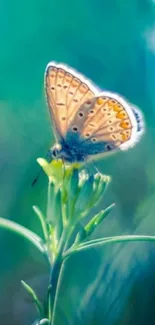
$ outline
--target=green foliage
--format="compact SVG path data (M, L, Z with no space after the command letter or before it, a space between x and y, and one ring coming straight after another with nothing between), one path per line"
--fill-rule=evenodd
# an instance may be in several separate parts
M62 271L65 260L78 251L85 250L102 245L113 244L121 242L142 241L155 241L155 236L122 236L108 237L96 239L88 239L100 225L103 220L108 216L114 205L112 204L103 210L94 215L89 221L86 221L90 212L99 202L103 197L105 191L110 181L110 177L98 173L89 175L84 168L78 164L66 165L60 160L49 163L43 159L38 159L39 163L47 175L49 180L47 198L47 211L43 213L37 206L33 206L33 210L38 218L42 229L42 238L37 235L33 232L11 221L0 218L0 226L9 230L25 238L35 246L41 253L45 255L46 259L50 266L50 280L45 303L41 303L33 289L22 280L22 284L36 305L39 315L39 320L36 320L34 324L49 324L54 325L56 312L57 301L61 284ZM78 224L81 225L79 230Z

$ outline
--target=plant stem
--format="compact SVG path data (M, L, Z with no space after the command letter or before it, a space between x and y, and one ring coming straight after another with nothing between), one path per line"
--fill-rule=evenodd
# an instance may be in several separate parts
M68 224L68 226L64 228L60 241L57 254L54 262L53 267L51 271L50 280L50 286L51 286L49 294L49 304L48 317L50 320L53 324L55 305L55 298L57 289L57 285L59 280L59 277L61 269L63 262L63 253L65 245L71 232L71 229Z
M57 285L61 268L62 264L62 256L60 255L56 258L52 271L51 270L50 280L51 288L49 290L49 307L48 316L51 321L52 321L53 317L54 306L56 290L57 289Z

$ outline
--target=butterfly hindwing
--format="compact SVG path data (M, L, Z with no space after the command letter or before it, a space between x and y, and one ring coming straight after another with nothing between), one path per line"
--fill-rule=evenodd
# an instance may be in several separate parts
M87 100L93 98L97 93L97 89L92 85L90 81L84 79L84 77L73 70L64 65L52 62L47 65L45 76L45 83L46 95L50 113L52 119L56 130L57 135L61 138L64 138L70 124L74 118L76 113L81 105Z
M71 141L73 138L76 139L75 134L77 134L77 138L79 143L80 150L90 155L99 154L104 154L108 152L120 149L126 149L134 144L137 140L139 136L142 132L142 127L141 123L142 119L141 113L137 109L133 109L130 104L121 97L116 94L108 92L104 92L99 95L85 102L81 105L72 122L69 129L69 137L67 137L67 141Z

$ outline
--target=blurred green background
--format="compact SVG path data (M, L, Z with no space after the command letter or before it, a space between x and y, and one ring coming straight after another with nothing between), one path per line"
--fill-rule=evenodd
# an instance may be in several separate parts
M77 1L47 0L20 1L0 0L0 7L0 202L0 217L11 219L39 233L41 229L31 208L35 203L45 210L46 200L47 181L44 174L33 189L31 184L38 171L36 157L43 157L54 140L44 96L43 78L46 65L51 60L67 63L94 81L100 88L118 92L142 109L146 123L146 131L142 140L135 148L98 162L99 171L112 176L112 181L104 199L96 211L110 203L116 202L116 207L97 232L96 236L123 234L155 234L155 146L154 142L155 132L155 0L81 0ZM154 324L155 320L155 248L154 244L132 243L91 250L89 253L79 253L66 263L58 304L56 325L76 325L147 324ZM23 240L0 229L0 323L4 325L30 325L36 318L35 306L28 300L19 280L25 280L34 287L41 298L45 295L48 279L48 268L42 256Z

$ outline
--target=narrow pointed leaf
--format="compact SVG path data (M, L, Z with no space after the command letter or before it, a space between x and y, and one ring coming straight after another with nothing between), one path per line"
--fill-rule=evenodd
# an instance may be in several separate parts
M61 194L60 190L59 190L56 195L55 198L54 214L55 216L55 231L57 240L58 242L60 238L62 233L63 228L62 217L61 200Z
M90 249L96 247L103 246L109 244L113 244L125 242L143 241L147 241L151 242L154 241L155 243L155 236L151 236L135 235L127 235L125 236L117 236L101 238L93 240L88 241L79 245L75 248L75 247L68 249L69 250L64 253L64 259L67 258L73 254L80 251Z
M44 243L42 239L37 235L31 231L24 227L12 221L4 219L5 218L0 218L0 227L8 230L16 234L17 234L26 239L30 242L35 246L36 246L38 250L42 253L46 254L46 248Z
M76 244L82 242L86 239L87 234L84 227L81 225L80 224L80 228L75 239L74 244Z
M92 202L93 204L97 204L99 202L103 195L110 181L110 177L106 175L100 175L99 182L98 181L98 186L95 191L94 196L93 198L92 196Z
M47 201L47 205L46 218L47 222L51 221L53 224L55 220L54 208L55 202L55 198L57 191L56 187L54 183L49 181L48 184L48 190Z
M78 189L79 175L79 171L77 169L73 169L72 175L70 181L69 192L70 200L73 200L77 194Z
M108 207L104 210L101 211L91 219L85 227L86 237L90 236L92 233L96 228L108 215L114 206L114 204L112 204L112 205Z
M21 283L26 290L27 292L31 297L35 304L41 318L43 315L43 309L42 305L39 300L35 292L34 291L25 281L21 280Z
M40 221L44 236L45 241L48 241L48 233L47 226L44 215L43 215L41 211L37 206L33 206L33 209L37 216L38 216L39 220Z
M88 180L86 181L82 187L77 200L76 203L75 208L76 210L79 214L85 212L85 209L86 211L89 204L90 197L92 193L93 188L93 184L94 178L93 176L90 176Z
M68 213L69 211L69 217L71 220L71 217L73 222L73 216L76 220L76 216L74 212L75 208L75 205L80 191L79 184L79 171L77 169L73 169L73 172L70 180L69 193L69 198L68 203L69 209Z
M144 241L155 241L155 236L150 236L132 235L128 235L124 236L116 236L108 238L102 238L94 240L89 241L84 244L80 244L78 248L76 248L76 251L80 251L84 249L90 248L98 246L103 246L103 245L119 243L124 242Z

